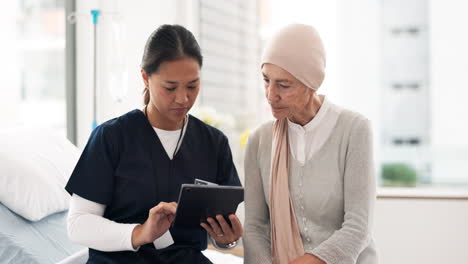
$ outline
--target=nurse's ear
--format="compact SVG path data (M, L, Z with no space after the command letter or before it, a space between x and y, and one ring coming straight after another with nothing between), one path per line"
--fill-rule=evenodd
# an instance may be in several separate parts
M148 76L145 70L143 69L141 69L141 73L143 81L144 81L145 87L146 88L150 87L149 86Z

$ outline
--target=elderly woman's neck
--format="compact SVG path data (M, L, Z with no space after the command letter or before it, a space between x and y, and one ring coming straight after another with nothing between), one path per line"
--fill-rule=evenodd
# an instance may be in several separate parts
M293 122L302 126L306 125L308 123L315 117L318 112L319 111L324 99L324 95L318 95L317 93L313 93L313 94L310 99L306 105L302 110L291 117L289 119Z

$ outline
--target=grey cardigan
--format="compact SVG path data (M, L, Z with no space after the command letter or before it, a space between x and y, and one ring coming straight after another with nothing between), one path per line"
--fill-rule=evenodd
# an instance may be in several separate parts
M373 163L372 136L369 121L359 114L342 109L329 137L318 151L302 166L291 157L289 187L304 247L306 253L314 254L329 264L377 264L376 250L371 235L371 230L375 197L375 176ZM270 229L269 218L269 195L272 137L272 120L259 127L249 138L245 159L245 207L246 213L244 243L245 264L264 264L271 263Z

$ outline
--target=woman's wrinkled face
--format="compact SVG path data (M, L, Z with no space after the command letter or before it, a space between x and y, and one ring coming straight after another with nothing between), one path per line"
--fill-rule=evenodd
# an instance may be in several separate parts
M149 89L150 95L150 102L157 110L161 114L168 120L175 122L180 122L187 114L193 105L198 95L200 87L200 67L197 61L192 58L182 58L174 61L168 61L161 63L157 71L149 76L142 69L142 75L145 83Z
M264 81L265 94L269 104L270 104L272 113L276 119L291 118L304 110L314 92L288 72L280 67L269 63L265 63L262 68L262 72Z

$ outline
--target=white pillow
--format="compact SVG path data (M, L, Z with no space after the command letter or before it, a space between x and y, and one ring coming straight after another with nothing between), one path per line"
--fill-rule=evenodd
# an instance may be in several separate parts
M64 188L81 152L64 137L50 130L38 129L11 129L6 131L0 131L0 202L16 213L31 221L37 221L51 214L67 210L69 202L69 195Z

